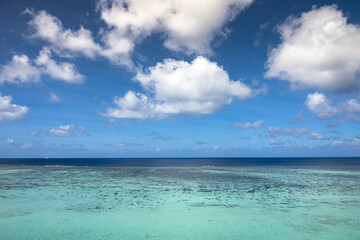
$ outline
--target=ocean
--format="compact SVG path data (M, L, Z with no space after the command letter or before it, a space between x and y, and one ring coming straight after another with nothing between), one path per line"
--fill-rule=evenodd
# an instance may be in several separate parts
M0 239L8 240L17 239L168 239L348 239L360 240L360 158L196 158L192 159L168 158L159 159L0 159Z

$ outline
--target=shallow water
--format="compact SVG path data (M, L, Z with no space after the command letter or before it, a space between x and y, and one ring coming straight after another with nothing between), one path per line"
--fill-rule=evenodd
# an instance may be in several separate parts
M0 239L184 239L355 239L360 239L360 170L340 170L282 167L148 167L122 168L66 167L36 167L2 166L0 170Z

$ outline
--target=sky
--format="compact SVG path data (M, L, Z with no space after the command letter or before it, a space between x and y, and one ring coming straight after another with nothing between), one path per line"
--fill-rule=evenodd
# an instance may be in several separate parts
M98 0L92 1L0 0L0 158L47 157L301 157L360 156L360 94L360 2L349 0L336 1L222 0Z

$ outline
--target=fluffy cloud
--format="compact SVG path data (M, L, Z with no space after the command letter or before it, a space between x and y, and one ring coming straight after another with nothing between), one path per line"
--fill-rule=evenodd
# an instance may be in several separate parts
M68 124L70 125L63 125L52 128L49 130L49 134L54 135L52 136L56 136L65 137L72 136L74 135L74 131L75 129L73 124Z
M90 58L102 56L117 64L133 67L130 56L133 51L135 44L154 33L163 33L165 37L164 46L171 50L184 52L188 54L211 54L211 41L218 35L225 36L228 30L224 29L224 25L235 18L238 13L251 4L254 0L215 0L209 1L205 0L195 1L188 0L178 1L168 1L156 0L152 1L142 0L100 0L97 7L102 19L107 26L100 31L101 43L96 43L90 30L81 27L77 30L66 29L59 19L44 11L35 12L28 9L24 11L33 17L28 23L33 37L47 41L53 51L62 56L83 55Z
M55 79L62 80L69 83L82 83L84 78L84 76L79 73L78 72L75 66L75 65L69 63L63 62L57 63L55 60L51 59L51 53L49 49L47 48L43 48L40 52L35 62L41 69L43 73L48 74L51 78Z
M140 83L148 95L131 91L127 92L123 98L115 97L114 102L118 108L108 108L104 116L116 118L135 118L139 119L150 118L163 118L171 114L189 114L196 115L212 113L222 108L223 105L231 103L235 97L244 100L254 95L252 90L246 85L238 81L231 81L227 73L223 68L203 57L198 57L190 63L186 62L169 59L150 68L144 73L139 73L135 76L134 80Z
M303 13L299 18L290 17L286 22L279 27L282 41L280 45L271 51L267 63L267 68L266 77L274 77L291 82L293 87L300 86L305 86L338 91L347 91L359 87L360 55L360 28L358 25L348 24L347 19L340 10L338 10L336 5L332 5L319 8L314 7L311 11Z
M263 122L261 119L260 121L256 121L253 123L235 123L231 125L231 128L246 129L258 129L263 127Z
M332 105L332 103L325 95L321 93L316 92L308 95L305 103L309 110L315 113L319 119L325 119L330 118L336 115L346 113L352 115L360 113L360 103L358 100L354 99L349 99L345 101L340 102L336 105Z
M165 33L166 38L164 44L168 49L176 51L182 51L190 54L194 53L201 54L205 54L211 52L210 44L216 34L224 34L223 25L232 20L242 10L253 2L253 0L215 0L209 1L205 0L191 1L193 0L173 1L167 1L157 0L153 1L141 0L101 0L98 5L101 12L101 17L111 29L104 34L104 41L107 45L109 51L122 53L133 48L134 43L154 33L159 32Z
M32 16L32 20L28 23L30 28L32 31L32 37L36 37L45 40L49 42L53 50L61 55L70 54L81 54L91 58L94 58L96 54L101 48L93 41L92 35L90 31L82 27L81 26L79 30L75 31L68 29L64 29L64 28L60 20L44 11L35 12L28 9L24 11Z
M22 106L10 103L12 102L12 96L8 95L9 96L2 96L0 93L0 123L2 123L20 119L22 119L24 114L25 115L28 111L28 109L26 106Z
M40 82L41 71L38 67L34 66L31 60L25 55L15 55L11 58L13 59L5 65L0 68L0 83L6 82L18 84L21 83Z
M30 60L26 55L14 55L11 61L5 65L0 68L0 84L5 82L17 84L26 83L35 83L40 81L42 75L49 75L51 78L64 81L68 83L83 83L84 76L79 73L74 65L69 63L61 62L57 62L51 58L51 51L47 48L43 48L40 52L38 57L34 60Z

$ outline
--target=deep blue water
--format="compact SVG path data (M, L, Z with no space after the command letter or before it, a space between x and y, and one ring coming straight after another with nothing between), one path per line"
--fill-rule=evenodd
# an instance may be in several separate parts
M64 166L81 166L104 167L132 167L136 166L143 167L153 167L192 166L308 166L350 168L360 168L360 157L325 157L323 158L48 158L6 158L0 159L0 164L15 165L38 166L51 166L55 165Z

